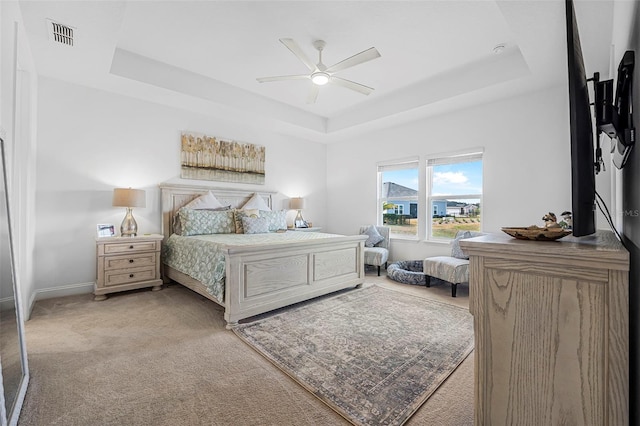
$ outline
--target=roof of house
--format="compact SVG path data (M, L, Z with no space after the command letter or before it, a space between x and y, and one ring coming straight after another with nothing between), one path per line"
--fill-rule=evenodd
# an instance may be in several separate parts
M412 197L417 195L419 191L391 182L383 182L382 196L383 198L406 197Z

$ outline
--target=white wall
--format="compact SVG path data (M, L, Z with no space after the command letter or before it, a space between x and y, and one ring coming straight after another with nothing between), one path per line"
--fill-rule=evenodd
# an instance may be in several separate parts
M484 147L483 226L485 232L500 233L500 227L542 225L541 217L549 210L558 214L565 210L571 210L570 148L568 118L568 90L563 86L484 105L359 137L346 144L329 145L327 152L327 186L329 209L328 218L332 231L340 233L354 233L363 224L376 223L376 165L379 161L457 151L477 147ZM448 245L434 242L397 240L392 241L390 260L412 260L451 252Z
M111 207L112 189L119 186L147 189L147 207L133 210L141 233L161 232L160 193L157 185L166 181L180 181L180 131L193 131L266 146L266 181L265 185L227 184L206 181L188 182L213 186L280 191L274 198L274 208L286 209L289 197L305 196L305 218L320 226L325 222L326 146L251 128L251 123L241 126L215 118L42 77L39 82L38 117L36 252L34 261L37 266L35 288L40 297L90 291L95 279L95 236L97 223L114 223L118 229L125 210ZM291 221L295 214L289 211Z

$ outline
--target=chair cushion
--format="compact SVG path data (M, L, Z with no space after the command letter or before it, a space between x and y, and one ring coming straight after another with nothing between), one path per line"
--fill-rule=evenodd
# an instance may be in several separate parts
M380 247L366 247L364 250L364 263L368 265L380 266L385 264L388 260L389 252L387 249Z
M368 238L365 242L365 247L373 247L377 244L384 240L384 237L380 234L375 226L371 225L365 229L365 230L361 233L368 236Z
M468 275L469 261L464 259L460 259L453 257L441 256L427 258L423 262L423 271L425 275L435 277L454 284L466 282L469 280Z

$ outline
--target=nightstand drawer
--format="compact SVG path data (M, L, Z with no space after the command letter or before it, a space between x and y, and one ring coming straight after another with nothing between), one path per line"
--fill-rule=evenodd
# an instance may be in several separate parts
M155 251L150 253L129 255L111 256L104 258L104 270L122 269L140 267L154 266L156 263L156 255Z
M135 268L124 270L104 271L104 286L112 286L143 281L147 281L156 279L156 273L157 269L155 265L149 267Z
M132 242L114 243L104 244L104 254L114 254L132 252L157 251L160 242L154 241L141 241L137 242Z

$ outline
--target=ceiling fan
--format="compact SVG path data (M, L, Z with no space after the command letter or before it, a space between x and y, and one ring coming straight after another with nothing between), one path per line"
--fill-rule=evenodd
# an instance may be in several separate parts
M370 48L328 67L322 63L322 52L326 44L323 40L316 40L313 44L319 53L319 59L317 64L314 64L305 54L296 42L290 38L283 38L279 41L286 46L309 70L311 74L278 76L270 77L256 78L259 83L288 80L310 79L312 83L310 91L307 98L307 103L315 103L319 92L319 87L328 84L333 84L347 88L368 96L374 89L370 87L336 76L337 72L371 60L381 56L374 46Z

